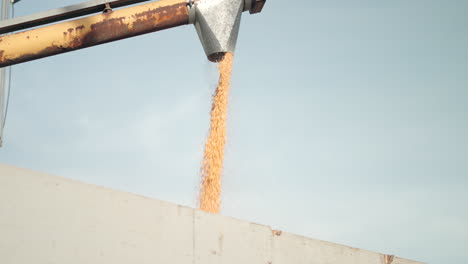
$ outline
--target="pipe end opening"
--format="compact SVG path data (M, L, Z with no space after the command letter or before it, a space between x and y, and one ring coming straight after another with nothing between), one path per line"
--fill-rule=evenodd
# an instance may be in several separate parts
M223 60L226 54L226 52L218 52L216 53L211 54L208 56L208 60L212 62L217 63Z

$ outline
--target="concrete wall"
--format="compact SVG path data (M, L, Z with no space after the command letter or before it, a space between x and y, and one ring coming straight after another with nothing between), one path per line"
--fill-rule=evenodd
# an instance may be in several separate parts
M221 216L208 214L201 211L136 195L82 183L63 178L11 167L0 164L0 263L9 264L52 264L115 263L150 263L203 264L217 263L230 264L353 264L385 264L384 255L285 233L274 233L269 227ZM401 259L396 257L391 264L412 264L417 262Z

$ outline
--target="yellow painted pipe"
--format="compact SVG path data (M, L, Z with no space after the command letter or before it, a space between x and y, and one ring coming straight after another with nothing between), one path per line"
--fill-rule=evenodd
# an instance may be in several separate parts
M134 6L74 20L60 23L0 37L0 67L8 66L45 57L67 52L139 35L165 29L187 24L189 23L189 16L186 0L160 0L160 1Z

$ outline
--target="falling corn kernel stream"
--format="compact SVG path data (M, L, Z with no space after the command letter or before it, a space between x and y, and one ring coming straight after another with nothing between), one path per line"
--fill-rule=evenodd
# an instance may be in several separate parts
M200 209L212 213L219 213L221 197L221 183L223 167L225 142L226 142L226 121L229 91L233 60L233 55L230 53L226 53L218 64L220 75L219 83L213 98L213 103L211 111L211 121L209 134L205 146L204 155L201 169L202 179L200 188L199 199Z

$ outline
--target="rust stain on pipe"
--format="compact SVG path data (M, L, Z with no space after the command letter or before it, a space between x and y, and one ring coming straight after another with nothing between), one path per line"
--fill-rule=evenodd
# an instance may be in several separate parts
M185 0L162 0L156 2L130 7L114 11L48 26L4 36L0 38L0 67L8 66L45 57L93 46L139 35L188 24L188 10Z

